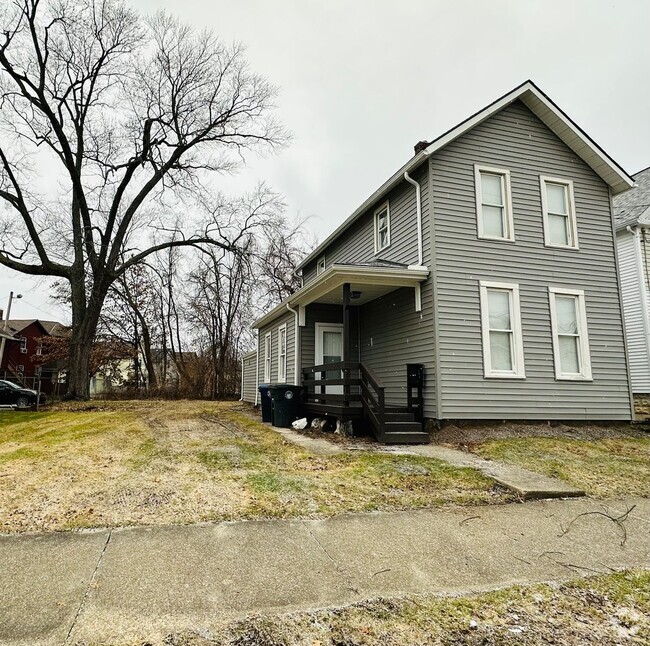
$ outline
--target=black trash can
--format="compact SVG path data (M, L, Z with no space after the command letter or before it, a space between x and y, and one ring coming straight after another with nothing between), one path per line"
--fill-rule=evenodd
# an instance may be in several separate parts
M262 415L262 421L271 423L273 420L273 416L272 409L273 407L270 390L271 384L260 384L258 388L260 395L260 399Z
M270 386L270 392L273 403L273 425L279 427L290 428L292 423L301 416L303 387L299 386L283 384L275 384Z

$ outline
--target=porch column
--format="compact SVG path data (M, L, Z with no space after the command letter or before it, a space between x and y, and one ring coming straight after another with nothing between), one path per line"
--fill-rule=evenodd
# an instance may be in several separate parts
M350 293L351 291L349 283L345 283L343 286L343 335L342 361L350 361Z
M351 291L349 283L344 283L343 288L343 322L342 357L343 361L350 361L350 293ZM345 382L343 387L344 399L343 406L346 407L350 406L349 398L351 391L349 382ZM341 374L345 380L350 380L350 369L344 369Z

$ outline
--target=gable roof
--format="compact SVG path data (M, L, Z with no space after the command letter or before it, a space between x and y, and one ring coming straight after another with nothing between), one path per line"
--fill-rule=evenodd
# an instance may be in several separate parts
M635 187L631 190L624 193L614 198L614 214L616 230L639 224L648 226L650 223L650 166L632 176L635 181Z
M34 323L38 323L44 331L47 334L51 336L60 336L66 327L55 321L47 321L39 319L11 319L6 321L8 331L15 335L16 334L22 331ZM0 329L4 328L5 320L0 323Z
M301 269L319 255L335 239L352 225L366 210L383 197L395 186L404 179L404 173L413 171L430 156L462 135L512 103L519 100L539 118L549 129L591 167L611 189L614 195L627 190L634 186L634 182L630 176L538 87L530 79L520 85L433 140L427 147L416 154L353 212L345 221L298 265L297 270Z

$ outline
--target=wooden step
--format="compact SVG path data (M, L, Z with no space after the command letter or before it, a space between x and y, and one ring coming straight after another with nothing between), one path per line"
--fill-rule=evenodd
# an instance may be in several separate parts
M394 422L415 422L415 418L413 413L405 412L386 412L384 416L387 423Z
M384 432L377 439L382 442L388 444L407 444L428 443L430 440L429 434L423 431L422 424L412 421L395 421L386 423Z
M428 444L430 440L429 434L422 431L418 432L402 432L388 431L380 438L377 439L385 444Z

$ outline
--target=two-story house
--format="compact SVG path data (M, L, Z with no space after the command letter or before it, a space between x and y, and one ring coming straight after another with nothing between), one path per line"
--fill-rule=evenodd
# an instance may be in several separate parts
M54 361L42 364L33 360L41 354L43 338L53 336L62 336L65 332L65 326L55 321L51 321L35 319L11 319L0 321L0 333L5 337L5 341L0 358L0 378L9 380L22 386L36 389L39 383L43 392L49 395L57 391L64 378L64 361Z
M302 383L308 388L307 414L370 421L378 438L386 442L427 441L421 421L450 419L531 420L629 420L634 413L627 366L611 199L633 185L633 180L532 82L527 81L436 139L416 145L415 155L382 185L300 264L304 287L254 323L259 335L255 370L245 370L245 377L256 376L255 383ZM407 363L423 365L422 393L407 387Z

